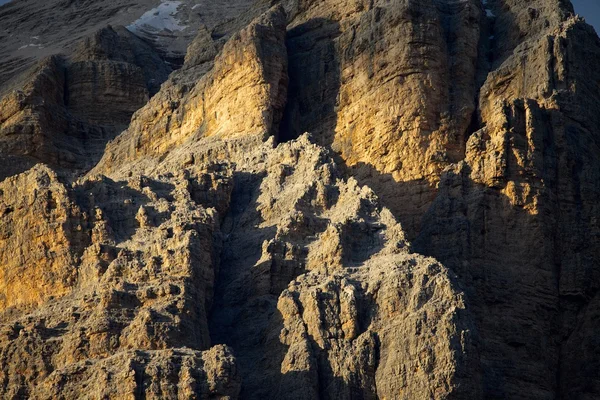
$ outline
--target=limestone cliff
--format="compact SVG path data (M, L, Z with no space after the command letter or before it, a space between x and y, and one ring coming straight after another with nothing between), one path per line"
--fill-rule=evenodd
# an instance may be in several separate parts
M147 102L150 95L156 92L171 71L164 63L155 50L125 29L107 27L83 41L71 57L52 56L43 60L30 71L21 89L10 91L0 102L0 153L10 161L0 167L0 177L5 177L25 170L38 162L44 162L60 170L88 170L100 157L107 141L113 138L128 124L132 113Z
M424 399L590 399L599 397L598 305L600 300L600 145L600 39L565 0L335 0L235 1L226 12L221 3L190 2L162 2L127 29L115 25L89 35L63 55L53 55L6 87L0 111L0 287L0 396L8 398ZM149 24L154 14L169 21L169 31ZM18 14L25 3L0 8Z
M178 145L204 137L216 136L232 137L244 135L258 135L265 138L277 131L285 103L287 91L287 55L285 45L285 13L282 7L278 7L255 20L247 27L234 35L223 47L221 54L217 55L218 44L201 31L190 47L203 55L199 57L189 56L184 67L186 73L200 69L194 76L197 80L190 85L174 80L167 82L160 94L135 115L128 130L107 147L105 155L93 172L108 173L123 165L131 169L130 162L139 160L146 163L153 159L165 156Z

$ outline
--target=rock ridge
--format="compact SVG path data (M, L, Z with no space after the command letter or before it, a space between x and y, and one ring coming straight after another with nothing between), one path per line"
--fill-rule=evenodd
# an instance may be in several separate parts
M383 0L265 1L232 3L238 14L207 21L220 4L205 5L203 22L194 34L182 65L173 73L154 34L142 39L116 24L97 32L66 56L48 57L29 74L22 88L3 98L0 111L0 210L0 394L14 398L75 398L90 394L111 398L374 399L549 399L598 397L598 330L600 153L598 126L600 39L565 0ZM189 11L186 2L172 17Z

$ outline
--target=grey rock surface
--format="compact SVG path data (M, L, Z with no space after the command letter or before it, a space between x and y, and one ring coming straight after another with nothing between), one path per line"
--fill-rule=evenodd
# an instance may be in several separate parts
M128 3L131 15L116 14L121 2L58 3L55 10L74 9L68 24L78 24L91 9L90 25L113 24L76 39L64 37L30 73L20 75L16 38L0 44L0 74L7 78L0 107L0 390L4 397L63 398L384 399L592 399L600 397L598 318L600 278L600 109L600 39L565 0L334 0L241 1ZM30 0L0 8L13 30L31 23L25 16Z

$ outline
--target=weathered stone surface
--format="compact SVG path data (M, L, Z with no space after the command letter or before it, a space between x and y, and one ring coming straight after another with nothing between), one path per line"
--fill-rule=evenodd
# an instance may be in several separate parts
M241 397L246 398L342 398L355 395L364 398L403 396L407 398L441 398L459 391L458 383L467 366L476 361L470 321L461 293L449 272L432 260L411 254L401 228L388 210L380 207L374 193L368 188L358 186L354 178L344 182L328 151L309 142L306 135L295 141L283 144L274 149L267 142L260 151L242 156L231 154L238 167L231 209L222 226L226 237L210 327L212 339L235 348L243 378ZM417 329L423 337L412 342L400 339L402 329ZM426 369L406 364L400 380L400 358L411 364L420 357L428 358ZM419 285L430 286L431 296L424 294ZM427 340L435 331L437 345ZM466 392L479 393L475 383ZM416 322L423 313L428 315L427 321ZM446 368L450 363L457 368Z
M475 108L476 74L481 26L485 16L480 1L378 1L372 2L340 1L325 1L317 6L307 1L299 1L287 40L290 57L290 94L281 134L284 138L293 137L305 131L313 132L320 143L332 146L362 183L371 185L411 231L417 228L423 208L433 199L431 193L441 170L450 163L462 159L464 140ZM410 182L410 185L394 185L393 182Z
M121 168L129 169L132 162L139 161L144 162L164 156L179 145L203 137L216 136L233 137L243 135L258 135L265 138L277 131L285 103L287 88L287 60L284 42L286 17L282 7L275 7L251 23L248 27L237 33L227 42L212 64L213 48L209 38L201 32L192 45L192 49L199 49L203 55L199 57L188 56L186 67L191 69L200 68L206 63L211 63L213 67L192 86L171 82L145 107L135 114L129 129L108 145L105 155L93 172L109 174Z
M39 305L51 297L64 295L70 291L77 279L76 263L86 243L84 230L86 219L79 208L74 204L65 187L59 182L55 173L46 167L38 166L29 172L6 180L0 184L0 250L0 308L4 311L12 308L21 309Z
M475 378L465 374L468 357L473 357L470 334L463 319L464 304L444 269L433 260L408 255L376 257L354 271L341 271L332 274L310 273L293 282L279 299L278 308L285 322L279 339L289 347L282 364L283 382L276 398L351 398L414 399L447 398L453 396L477 397L481 396L476 379L462 382L458 378Z
M201 352L184 349L163 351L127 352L96 362L86 362L73 365L53 372L44 383L36 387L31 394L31 398L42 399L104 398L188 399L193 398L227 400L237 398L239 391L239 377L236 372L235 360L227 347L217 346L207 351Z
M70 171L86 171L98 161L106 143L128 124L133 113L147 102L151 92L156 92L171 70L151 47L123 28L108 27L96 33L81 44L70 59L53 56L42 61L32 70L22 89L9 92L0 102L0 154L12 160L0 169L0 179L21 172L38 162L44 162L54 167Z
M89 396L174 398L405 399L598 398L598 337L600 150L598 146L600 39L574 12L568 0L514 0L234 1L227 12L220 1L195 8L186 0L176 11L195 27L178 33L138 31L157 51L120 27L103 30L67 57L53 57L40 64L23 90L3 99L0 116L4 177L22 171L42 159L55 166L77 165L95 146L54 132L86 132L99 130L121 123L154 92L152 100L136 114L126 131L110 144L99 165L77 182L63 184L51 168L40 166L0 183L0 391L5 397L70 398ZM156 82L167 77L169 63L184 63L159 90ZM180 45L192 41L184 61Z
M587 369L595 355L581 330L584 325L591 332L589 305L593 304L598 283L598 243L593 232L597 231L598 161L596 130L598 116L592 105L597 101L598 93L588 88L596 86L600 76L587 66L599 63L600 42L594 32L578 18L568 17L570 9L551 2L523 7L514 2L501 10L511 15L498 16L499 20L512 18L519 27L530 26L512 52L489 75L480 92L480 112L484 128L474 133L467 142L465 161L449 168L443 175L438 196L422 222L423 229L414 244L417 249L438 258L457 273L469 289L467 295L475 315L479 315L478 329L482 336L481 362L490 371L483 378L490 398L521 397L524 391L534 398L548 398L597 396ZM498 40L498 56L503 53L507 44Z
M156 168L164 173L153 177L133 175L124 183L92 175L68 189L58 184L87 216L83 234L89 243L76 263L76 279L72 286L28 313L6 312L2 315L1 356L3 393L52 399L62 387L67 398L81 393L85 385L100 382L94 392L116 397L139 393L174 399L174 384L181 392L199 395L210 391L236 398L242 381L242 398L305 398L311 394L331 398L359 393L364 397L444 398L467 387L460 380L470 364L476 362L472 323L454 276L434 260L411 254L401 228L387 209L381 208L372 190L342 179L328 151L303 138L274 148L271 142L261 143L250 152L243 151L244 138L231 141L204 138L214 146L243 147L229 155L236 164L232 186L229 167L217 165L202 168L194 163L201 155L194 154L190 163L185 146L173 152ZM223 343L235 350L237 362L221 347L202 354L182 349L208 350L213 343ZM198 152L207 150L201 140L194 144ZM37 170L16 177L23 180ZM301 306L304 311L301 315L292 310ZM408 335L398 342L399 331Z
M124 26L147 43L151 44L170 65L175 68L181 65L186 54L186 48L196 35L199 27L204 26L216 37L226 37L239 30L240 24L247 25L251 19L265 11L269 6L268 1L262 0L106 0L86 1L52 0L41 3L36 0L21 0L7 2L0 7L0 18L3 23L0 32L0 93L4 94L4 88L20 86L24 72L46 57L59 53L71 54L80 41L109 25L115 26Z
M129 182L114 182L104 177L94 177L68 188L57 182L56 176L45 167L39 167L2 183L4 214L2 224L2 302L0 347L2 396L14 395L53 398L65 383L69 393L82 393L86 381L103 374L111 397L146 391L162 396L155 386L166 385L164 397L176 398L172 385L188 385L187 391L196 395L213 391L235 397L237 377L233 358L218 355L229 350L215 350L206 354L184 350L178 355L179 348L209 350L208 312L213 301L215 277L218 272L220 247L219 213L227 209L231 191L230 172L226 166L215 165L204 168L192 167L171 178L130 177ZM178 379L169 374L162 378L155 368L183 369ZM110 378L116 371L128 375L132 385L120 387L120 377ZM136 374L147 374L150 380L146 383ZM101 365L109 366L109 372L103 372ZM120 372L118 364L129 369ZM20 199L17 204L6 199ZM147 353L156 350L165 350L161 353ZM197 388L189 380L197 380Z
M105 62L124 63L140 68L144 78L144 84L150 95L154 95L160 88L161 84L165 81L172 70L163 60L155 49L121 26L110 26L96 32L92 35L82 40L74 50L70 60L76 63L80 62L92 64ZM109 110L105 113L111 115L119 110ZM88 107L95 102L88 100ZM112 85L118 88L127 85ZM128 102L123 105L127 111ZM100 107L111 106L107 103ZM129 112L136 111L137 108Z

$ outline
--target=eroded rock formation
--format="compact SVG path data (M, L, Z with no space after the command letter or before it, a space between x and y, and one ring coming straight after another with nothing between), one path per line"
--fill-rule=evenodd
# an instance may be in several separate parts
M217 3L203 11L220 21L162 39L154 32L108 27L89 37L67 56L50 56L23 79L24 86L4 97L0 111L1 166L0 201L0 392L5 398L77 398L87 395L110 398L375 399L585 399L598 397L598 331L600 151L598 145L600 40L566 0L464 0L318 1L235 1L236 16L220 11ZM182 44L193 37L180 68L168 75ZM177 13L197 9L186 3Z
M88 380L104 379L94 384L100 392L115 397L148 392L160 397L186 390L190 393L212 392L233 395L240 389L233 358L225 346L209 350L208 313L213 301L215 276L218 271L220 243L219 215L227 206L231 189L231 172L224 164L183 170L173 179L134 176L127 182L114 182L104 177L92 178L69 187L60 184L55 175L45 167L39 167L4 182L2 226L3 230L2 321L2 395L50 398L57 395L79 397ZM7 190L25 188L15 196ZM174 371L164 376L156 368ZM9 203L10 198L20 198L19 203Z
M115 28L107 27L82 42L71 57L52 56L42 61L30 71L25 84L21 89L9 92L0 102L0 154L9 160L0 167L0 177L5 177L25 170L38 162L44 162L61 171L87 170L99 160L107 141L113 138L128 124L132 114L148 101L150 94L156 92L171 70L151 47L122 27Z
M213 42L212 38L201 31L190 47L200 53L196 56L189 56L184 67L184 74L193 74L197 80L190 85L173 80L167 83L161 93L134 116L129 129L107 147L106 154L93 172L110 173L125 164L129 170L135 162L154 164L157 158L164 157L179 145L206 137L214 136L221 137L251 136L258 135L265 139L277 131L285 103L287 92L287 54L284 42L286 21L285 10L281 7L277 7L255 20L247 27L235 35L224 45L221 53L217 56L218 43ZM206 71L205 76L197 76Z

